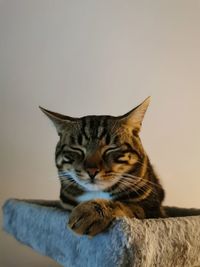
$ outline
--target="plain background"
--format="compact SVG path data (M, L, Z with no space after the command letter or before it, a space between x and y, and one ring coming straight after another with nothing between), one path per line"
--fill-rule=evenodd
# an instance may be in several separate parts
M81 116L89 114L102 114L121 115L133 108L148 96L152 95L152 101L144 121L141 137L145 148L161 179L166 191L165 204L187 207L200 207L200 81L200 0L154 0L150 1L138 0L83 0L76 1L18 0L0 0L0 108L1 122L0 197L1 205L8 197L44 199L57 199L59 194L59 185L54 164L54 147L58 139L54 128L44 115L38 110L38 105L72 116ZM59 266L52 261L35 253L30 249L21 245L11 237L2 232L0 248L0 267L28 266Z

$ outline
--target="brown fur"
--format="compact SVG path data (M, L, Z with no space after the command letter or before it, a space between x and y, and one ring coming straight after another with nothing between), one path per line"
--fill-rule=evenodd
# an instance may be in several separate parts
M43 111L53 122L58 132L60 139L57 145L56 150L55 159L61 183L61 189L60 196L61 202L65 208L72 210L68 226L78 234L85 234L93 236L107 228L114 218L123 216L140 218L155 218L165 216L161 204L164 198L164 191L155 173L139 137L139 133L143 118L149 103L149 99L146 99L142 104L123 116L118 117L108 116L88 116L80 118L73 118L43 109Z

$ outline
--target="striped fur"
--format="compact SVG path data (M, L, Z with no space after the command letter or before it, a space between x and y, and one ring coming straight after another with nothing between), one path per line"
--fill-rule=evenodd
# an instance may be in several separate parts
M72 209L84 201L93 200L97 198L111 200L113 205L120 202L120 209L123 207L128 208L134 212L136 206L138 207L142 216L136 214L135 217L145 217L147 218L164 216L161 205L164 198L164 191L145 151L139 137L139 133L143 118L149 103L149 98L142 103L142 104L123 116L118 117L110 116L87 116L80 118L73 118L66 116L41 108L44 113L52 120L58 132L60 139L56 147L55 160L61 184L60 198L65 208Z

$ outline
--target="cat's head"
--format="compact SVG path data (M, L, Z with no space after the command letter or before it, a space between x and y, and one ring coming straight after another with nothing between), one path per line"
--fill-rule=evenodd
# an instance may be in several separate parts
M68 179L77 184L87 191L100 191L108 189L119 181L123 177L139 176L143 166L143 161L145 154L138 134L140 130L143 118L149 104L150 98L148 98L134 109L122 116L115 117L113 116L87 116L79 118L74 118L56 113L42 108L41 109L51 120L54 124L60 137L59 141L56 148L55 159L56 164L60 178L64 179Z

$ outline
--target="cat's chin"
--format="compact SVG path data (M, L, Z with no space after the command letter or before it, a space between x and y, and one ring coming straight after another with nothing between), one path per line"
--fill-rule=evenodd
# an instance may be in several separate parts
M114 177L116 178L109 181L104 182L96 180L98 181L91 183L92 182L82 180L79 178L73 173L70 174L72 175L70 175L76 183L86 191L90 192L93 191L104 191L106 190L118 182L120 178L120 176L118 177Z
M101 183L97 183L99 182L94 183L78 181L77 182L85 191L90 192L100 192L108 190L108 189L118 182L118 179L114 180L116 181Z
M101 191L106 189L107 188L109 187L105 185L92 184L90 183L85 184L81 183L81 185L85 190L89 192L92 191Z

